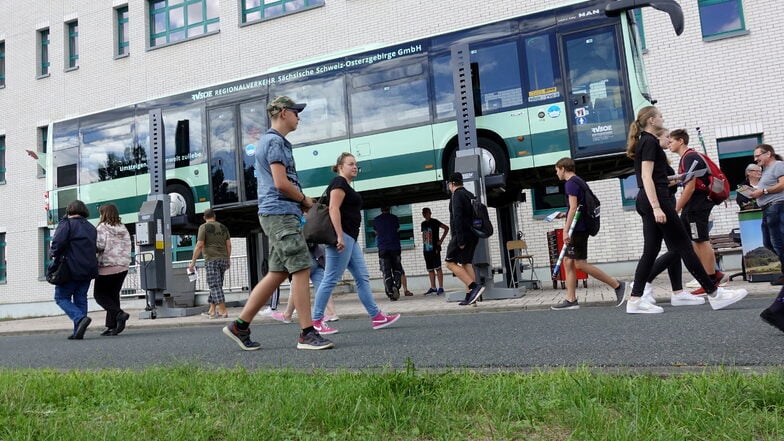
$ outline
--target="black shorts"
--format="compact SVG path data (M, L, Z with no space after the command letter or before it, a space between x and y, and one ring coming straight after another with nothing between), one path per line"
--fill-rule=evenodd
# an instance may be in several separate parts
M584 231L576 231L572 233L570 244L566 248L565 258L566 256L574 260L587 260L587 246L589 234Z
M424 252L424 257L427 271L430 272L441 268L441 258L440 253L433 251L428 252Z
M681 215L681 221L685 229L692 241L697 242L704 242L710 240L709 231L710 233L709 218L713 206L701 209L689 211L688 212L684 210Z
M472 263L475 249L478 243L478 238L472 234L467 234L464 240L465 242L464 247L461 249L454 237L450 239L447 250L445 261L460 264L468 264Z

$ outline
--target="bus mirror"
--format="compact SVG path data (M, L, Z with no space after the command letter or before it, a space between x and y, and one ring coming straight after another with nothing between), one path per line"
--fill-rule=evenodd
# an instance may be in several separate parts
M608 3L605 8L605 14L609 16L616 16L623 12L648 6L666 13L669 15L676 35L681 35L684 29L684 18L682 10L679 4L673 0L654 0L650 1L630 0L620 0Z

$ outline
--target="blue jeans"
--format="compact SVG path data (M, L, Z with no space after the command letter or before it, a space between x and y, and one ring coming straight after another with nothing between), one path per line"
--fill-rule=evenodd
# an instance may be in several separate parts
M317 292L319 288L324 277L325 270L319 266L317 259L312 259L312 265L310 269L310 279L315 289Z
M73 280L62 285L55 286L55 295L54 299L56 303L74 323L74 332L76 332L78 322L87 315L88 309L87 293L90 285L91 280L81 281L73 281Z
M352 275L356 284L358 296L370 317L375 317L380 311L376 304L371 291L368 271L361 248L352 237L344 232L343 236L345 248L342 252L338 252L336 246L327 246L325 255L326 261L324 277L316 292L312 320L321 320L324 315L325 308L334 288L347 268Z
M784 204L772 204L764 209L763 226L763 242L765 247L771 249L778 257L781 263L781 269L784 274Z

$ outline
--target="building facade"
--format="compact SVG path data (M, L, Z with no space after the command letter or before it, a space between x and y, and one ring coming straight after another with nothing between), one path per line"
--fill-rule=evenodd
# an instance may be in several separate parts
M0 0L0 62L0 198L5 208L0 215L0 305L50 301L53 289L43 279L50 232L44 210L46 186L45 172L29 154L47 153L47 127L51 122L251 77L279 66L363 46L395 43L489 22L553 6L550 0L478 2L455 0L450 2L325 0L81 0L21 2L17 0ZM689 129L694 147L700 147L695 128L700 126L708 152L737 184L757 142L782 146L784 120L776 104L783 93L778 86L778 70L784 63L781 38L772 26L784 12L784 3L772 0L683 0L686 32L676 37L666 14L646 8L639 16L644 35L646 68L653 98L657 100L668 127ZM636 185L632 179L593 181L591 186L602 202L602 231L591 240L590 257L618 274L630 274L642 248L641 224L632 204ZM537 192L553 191L552 185L525 189L526 201L517 204L519 225L540 269L539 276L548 279L546 232L561 225L543 220L552 210L536 206ZM405 220L403 264L410 278L425 275L419 228L422 207L430 206L434 217L448 223L448 203L441 200L393 208ZM731 201L714 209L714 233L725 233L737 226L737 206ZM367 250L371 276L379 277L371 234L359 238ZM497 264L501 264L500 245L494 237L490 244ZM366 212L365 224L372 222L373 211Z

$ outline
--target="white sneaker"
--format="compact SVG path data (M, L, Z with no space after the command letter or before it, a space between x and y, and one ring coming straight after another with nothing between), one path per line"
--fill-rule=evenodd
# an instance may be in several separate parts
M718 310L742 300L748 294L745 289L731 290L719 287L714 295L709 295L707 296L713 310Z
M653 296L654 289L652 284L648 283L647 282L643 291L642 300L654 306L657 302Z
M685 286L687 288L695 289L701 287L700 283L695 279L691 280L693 281L688 282Z
M267 306L261 310L256 314L258 315L265 316L269 316L271 315L273 311L270 307L271 306Z
M627 301L626 312L630 314L655 314L664 312L663 308L646 302L641 298L629 297L631 298Z
M705 303L704 297L699 296L695 296L687 292L682 291L678 293L673 293L671 297L671 302L670 302L672 306L680 306L701 305Z

